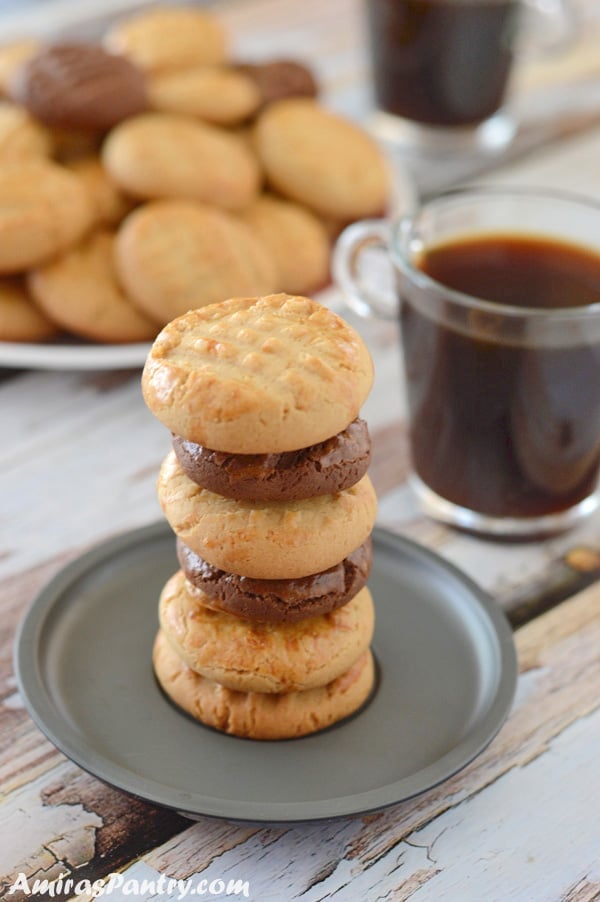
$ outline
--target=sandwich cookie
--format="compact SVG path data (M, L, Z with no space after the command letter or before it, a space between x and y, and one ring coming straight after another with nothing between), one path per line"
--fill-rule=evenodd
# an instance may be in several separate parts
M279 740L300 737L323 729L347 717L356 711L367 701L374 685L374 665L371 653L367 651L343 674L325 686L308 690L283 694L243 692L232 690L202 676L191 669L177 656L163 633L159 631L153 648L153 664L156 677L165 694L177 705L193 717L206 725L231 735L258 740Z
M275 454L243 455L211 450L179 436L173 436L173 449L180 465L186 474L193 482L210 491L237 500L258 500L277 501L300 500L338 492L354 485L366 474L370 460L371 443L366 422L358 417L342 432L325 441L303 449Z
M158 478L158 498L165 516L176 535L189 547L207 561L222 570L258 579L292 579L320 572L340 562L367 539L374 525L377 505L375 492L367 474L352 487L332 495L324 495L298 501L246 501L229 499L200 487L186 476L172 450L164 460Z
M340 433L356 418L373 382L373 367L369 351L359 334L332 311L309 298L279 294L262 297L238 297L186 313L169 323L156 338L146 361L142 377L143 396L151 412L173 433L210 449L238 454L270 454L295 450L319 443Z
M200 591L190 593L183 571L178 571L164 586L159 603L160 625L177 656L191 669L209 679L238 691L276 693L305 690L326 685L349 669L369 647L374 629L374 612L372 599L368 589L364 588L347 604L327 614L308 618L292 623L254 622L207 608L199 599Z
M189 594L197 596L205 606L246 619L275 622L294 622L304 618L325 614L348 603L365 585L370 572L372 561L371 542L369 538L341 562L322 572L303 578L283 580L269 579L258 580L225 572L208 563L178 539L177 546L177 556L188 583Z

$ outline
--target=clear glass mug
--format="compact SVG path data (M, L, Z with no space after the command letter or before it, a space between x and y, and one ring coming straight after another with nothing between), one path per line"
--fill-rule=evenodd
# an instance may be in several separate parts
M433 154L470 151L497 152L512 140L517 126L505 105L516 58L524 54L554 52L570 44L576 31L568 0L364 0L373 83L377 111L370 122L376 136L390 145L425 150Z
M541 190L471 188L442 194L391 225L382 220L359 222L347 228L339 238L333 258L333 273L351 308L359 314L399 318L412 462L411 482L425 512L444 523L491 536L535 537L567 529L599 506L598 475L600 463L600 204L579 197ZM520 246L529 247L528 242L554 242L590 263L586 303L568 307L565 291L557 297L536 296L536 306L526 307L504 294L504 283L494 299L454 289L423 270L423 255L461 243L476 255L487 242L507 237ZM393 266L397 298L386 298L361 276L366 249L384 248ZM511 264L503 263L497 283L515 275ZM558 282L552 274L543 291L556 293ZM576 256L575 272L584 272ZM556 254L541 257L543 266Z

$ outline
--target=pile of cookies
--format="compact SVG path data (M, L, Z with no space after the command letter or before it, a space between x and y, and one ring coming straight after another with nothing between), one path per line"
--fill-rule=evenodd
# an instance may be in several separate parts
M389 198L389 173L381 151L360 128L319 104L314 76L304 65L293 61L246 63L230 59L223 27L214 15L193 7L148 8L116 23L98 44L17 42L0 48L0 341L39 341L64 331L100 343L146 341L175 316L228 297L282 292L310 294L328 284L331 242L347 222L384 213Z
M376 516L376 497L367 473L371 446L366 424L357 416L373 382L372 362L361 337L338 316L309 298L281 294L257 298L236 298L186 313L168 324L155 339L143 372L142 387L148 408L173 433L173 449L163 462L158 481L158 498L176 537L180 569L165 585L159 601L160 626L153 652L154 673L166 694L181 708L200 721L226 733L257 739L286 739L318 731L358 710L374 688L374 669L370 646L374 624L373 602L366 583L371 563L370 535Z

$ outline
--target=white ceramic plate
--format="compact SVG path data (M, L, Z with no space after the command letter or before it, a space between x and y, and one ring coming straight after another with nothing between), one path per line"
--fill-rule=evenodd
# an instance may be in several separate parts
M45 344L0 342L0 366L19 368L58 370L107 370L142 367L150 347L150 343L141 343L117 345L83 344L72 342Z
M143 367L151 343L113 344L98 344L90 342L78 342L76 337L47 343L0 342L0 367L66 371L87 370L111 370ZM416 196L413 186L407 174L396 169L394 173L394 184L391 203L391 215L398 216L414 204ZM344 316L345 304L341 292L334 284L315 295L315 299Z
M79 342L73 338L45 343L0 342L0 367L55 370L111 370L133 368L142 368L152 343L102 344ZM340 292L333 285L315 296L324 304L338 312L342 311L343 303Z

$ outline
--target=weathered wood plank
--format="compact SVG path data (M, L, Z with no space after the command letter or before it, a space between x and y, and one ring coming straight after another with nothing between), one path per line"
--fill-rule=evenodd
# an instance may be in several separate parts
M0 898L21 899L17 893L8 894L8 888L21 872L31 880L42 879L56 880L62 875L76 875L78 880L86 878L93 879L119 868L186 827L190 822L173 812L154 807L108 787L70 763L56 751L57 759L52 767L7 796L2 803L3 838L0 848Z
M45 739L26 713L16 688L12 663L12 646L17 623L33 595L78 552L73 550L22 574L4 581L0 588L3 616L0 625L0 809L2 823L0 850L0 897L19 871L50 879L76 870L83 878L91 861L96 873L99 865L116 868L185 827L189 822L173 813L160 810L105 786L73 765Z
M269 829L242 827L206 819L188 828L188 821L130 799L103 785L51 751L43 766L36 761L21 785L15 777L14 788L4 799L4 812L13 812L9 819L19 843L0 856L0 874L10 875L21 869L31 872L74 873L94 879L122 866L142 852L144 862L156 871L180 878L196 874L227 853L238 871L259 866L271 845L286 862L292 854L304 863L300 873L317 884L335 860L347 861L349 870L367 870L379 862L371 877L382 870L393 875L395 850L405 839L478 794L510 772L538 759L565 731L597 708L600 688L600 586L596 585L518 631L517 640L522 675L516 708L499 736L474 763L443 785L410 802L362 819L346 819L335 825ZM13 729L20 722L19 748L29 741L42 760L50 747L16 705L13 692L11 705L0 707L3 726L10 717ZM425 878L424 873L407 875L407 889ZM5 745L2 764L9 765L12 751ZM265 874L277 875L270 860ZM30 819L40 827L32 831ZM343 879L343 868L335 878Z
M10 424L10 440L0 445L0 487L3 527L0 533L0 578L16 574L50 559L74 547L94 543L103 537L159 518L160 510L155 491L156 474L169 445L169 433L150 415L142 401L138 373L130 374L108 391L110 379L121 379L113 374L28 373L9 383L0 384L0 403L5 421Z
M596 902L600 896L600 881L591 883L585 877L569 888L561 900L561 902Z

